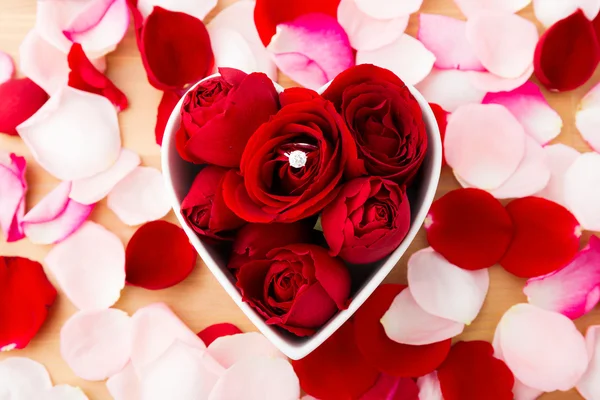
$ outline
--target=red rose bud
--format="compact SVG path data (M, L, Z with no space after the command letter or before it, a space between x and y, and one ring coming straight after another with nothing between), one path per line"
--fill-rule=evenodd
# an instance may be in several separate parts
M330 256L325 249L315 245L305 244L294 244L270 251L265 259L252 261L244 264L239 268L237 286L241 291L243 299L265 318L267 324L278 326L300 336L312 335L339 310L344 309L350 293L350 275L342 261Z
M223 178L227 172L226 169L214 166L206 166L197 175L188 193L181 204L181 212L190 227L198 234L205 237L217 240L233 240L233 231L242 226L245 222L240 219L225 205L222 195L222 186Z
M188 161L200 164L208 163L226 167L239 167L242 154L248 140L257 129L279 110L278 94L272 82L264 73L253 73L248 75L241 71L230 68L219 68L221 76L209 79L203 82L185 96L181 112L181 127L176 136L176 143L180 156Z
M230 171L225 178L223 192L226 203L237 215L249 222L293 222L315 215L334 199L343 176L351 178L365 173L363 163L358 160L356 146L346 125L331 103L309 90L295 89L289 93L284 92L281 96L284 107L268 122L262 125L249 140L242 158L241 173Z
M334 256L338 255L347 262L355 264L363 264L378 261L392 253L399 245L408 233L411 216L409 202L404 189L400 187L394 182L377 177L365 177L355 179L345 184L336 199L323 210L321 222L324 236L330 248L330 254Z
M419 104L401 79L389 70L366 64L350 68L336 77L322 96L333 102L347 124L356 139L359 157L363 160L369 175L380 176L394 181L400 184L409 183L415 175L423 161L427 150L427 133Z

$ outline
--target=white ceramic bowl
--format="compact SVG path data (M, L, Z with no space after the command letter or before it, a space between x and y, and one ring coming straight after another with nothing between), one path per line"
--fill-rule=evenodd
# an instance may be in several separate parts
M351 294L352 301L347 309L338 313L313 336L302 338L297 337L279 328L265 324L264 319L247 304L243 302L232 275L226 267L226 260L210 245L205 243L186 223L180 212L180 205L187 193L195 176L201 167L187 162L179 157L175 144L175 134L180 125L180 111L184 98L177 104L166 126L162 144L162 168L172 206L181 225L206 265L240 308L262 333L278 348L291 359L303 358L315 349L337 330L366 300L395 266L407 249L423 223L434 197L440 176L442 148L438 127L433 113L426 100L414 87L408 86L420 105L426 125L428 137L428 149L423 165L409 193L411 203L412 221L411 227L406 237L399 247L387 258L377 263L370 278ZM275 84L278 91L283 90L279 85ZM329 85L325 85L319 92L323 91ZM204 78L209 79L219 74Z

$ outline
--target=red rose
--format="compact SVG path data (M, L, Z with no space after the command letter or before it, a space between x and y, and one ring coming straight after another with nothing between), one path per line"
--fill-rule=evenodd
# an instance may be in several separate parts
M324 324L339 310L344 309L350 292L350 275L342 261L330 256L325 249L315 245L305 244L294 244L270 251L265 259L252 261L244 264L239 268L237 286L241 290L243 299L259 312L265 318L267 324L279 326L299 336L311 335Z
M315 225L305 221L299 221L299 222L287 224L281 223L263 224L251 223L244 226L238 231L236 235L230 260L227 267L236 271L243 264L252 260L264 259L270 250L292 244L303 243L310 243L312 228Z
M262 125L249 140L242 157L241 172L230 171L225 178L223 189L226 203L237 215L249 222L293 222L314 215L323 209L337 195L337 188L345 172L347 177L354 177L364 173L364 167L357 157L356 145L346 125L331 103L309 90L296 89L281 93L282 109L268 122Z
M197 175L188 193L181 204L181 212L190 227L200 235L213 239L220 240L233 240L233 231L245 223L240 219L225 205L222 195L222 184L223 178L227 172L227 169L214 166L205 166Z
M334 256L338 255L347 262L355 264L363 264L378 261L392 253L399 245L408 233L411 216L409 202L404 189L400 187L394 182L377 177L356 178L345 184L336 199L323 210L321 223L323 229L323 233L330 248L330 254Z
M253 73L248 75L241 71L230 68L219 68L221 76L209 79L201 83L185 96L181 111L181 126L176 135L176 143L179 154L185 160L200 164L208 163L226 167L239 167L241 157L248 140L260 125L267 121L279 108L278 94L271 80L264 73Z
M356 139L359 157L363 159L369 175L381 176L401 184L407 183L413 178L423 161L427 150L427 133L420 106L402 80L390 71L371 65L366 64L351 68L338 75L324 93L323 97L333 102L344 118L352 133Z

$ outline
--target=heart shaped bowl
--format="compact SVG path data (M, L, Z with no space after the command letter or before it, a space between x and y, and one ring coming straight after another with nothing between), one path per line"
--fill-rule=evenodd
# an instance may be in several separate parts
M294 360L303 358L319 346L353 315L396 265L411 243L422 225L434 198L440 175L442 152L442 146L439 131L435 117L428 103L414 87L408 86L421 107L428 137L428 148L424 162L414 182L408 192L412 217L410 230L400 246L388 257L374 264L368 270L370 275L358 277L356 268L351 270L353 285L350 304L346 310L341 311L332 318L312 336L301 338L279 328L267 325L262 317L243 301L240 293L235 285L235 278L227 268L227 255L220 252L213 246L201 239L187 224L180 211L180 206L201 166L186 162L178 154L175 143L175 135L180 126L181 119L180 112L183 101L183 97L174 109L166 126L162 144L162 168L168 192L175 214L184 230L206 265L235 302L259 330L285 355ZM215 74L204 79L192 87L190 91L201 82L219 75ZM356 285L356 278L361 278L362 284ZM282 87L275 83L277 90L282 91ZM317 91L321 94L328 85Z

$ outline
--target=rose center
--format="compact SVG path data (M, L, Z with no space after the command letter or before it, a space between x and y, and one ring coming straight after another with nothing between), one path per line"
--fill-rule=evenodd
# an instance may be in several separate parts
M294 150L288 155L289 163L291 167L299 169L305 166L307 162L307 157L306 153L300 150Z

